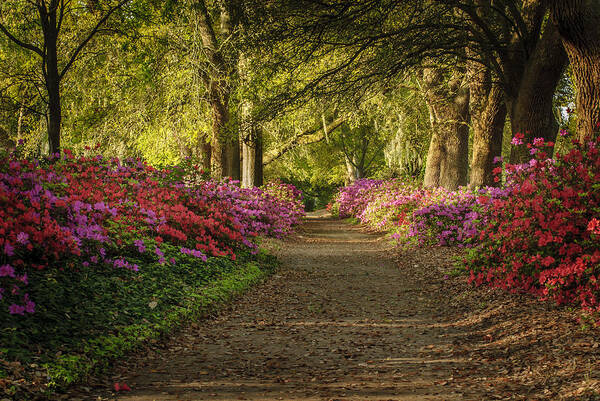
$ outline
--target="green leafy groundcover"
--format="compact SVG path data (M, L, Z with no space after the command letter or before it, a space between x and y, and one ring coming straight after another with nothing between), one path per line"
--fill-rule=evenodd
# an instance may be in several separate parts
M142 267L138 273L125 269L89 267L67 268L49 274L46 270L31 280L30 293L39 300L40 310L36 314L10 319L6 316L0 316L0 320L9 324L0 329L0 379L11 376L10 361L19 361L21 366L37 366L45 368L47 377L43 387L48 391L59 390L92 374L101 372L114 360L122 357L150 339L158 339L180 327L187 321L205 315L260 280L273 271L276 265L275 258L263 252L256 255L239 253L236 261L226 258L210 258L203 263L196 258L181 253L173 247L168 254L178 259L175 265L160 264L141 260L137 262ZM21 389L13 383L0 388L0 395L18 396Z

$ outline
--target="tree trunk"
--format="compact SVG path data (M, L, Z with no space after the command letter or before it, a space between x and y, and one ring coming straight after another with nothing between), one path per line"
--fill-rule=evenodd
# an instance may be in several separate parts
M203 172L208 173L210 174L211 170L211 159L212 150L210 142L206 142L202 144L201 149L201 154L202 168Z
M241 144L242 150L242 175L241 186L244 188L250 188L254 186L253 179L255 172L254 173L255 165L255 155L254 150L250 144L250 138L245 137Z
M553 97L558 83L568 60L555 25L549 22L533 53L528 60L523 71L517 93L507 93L507 104L510 115L512 135L519 133L524 134L526 142L530 142L535 138L543 138L547 141L555 141L559 129L553 113ZM524 163L531 157L526 146L521 145L512 147L510 159L511 163Z
M432 120L432 138L429 149L424 186L442 186L448 189L454 189L467 184L468 166L468 142L469 130L468 126L469 116L469 90L461 78L454 76L446 83L442 71L438 69L426 69L423 73L423 79L425 83L427 100Z
M254 186L261 187L264 183L264 174L263 153L264 155L263 148L263 133L259 128L256 132L255 160L254 175Z
M344 161L345 159L347 177L346 180L346 185L349 185L353 183L357 180L358 176L357 168L356 168L354 163L357 159L353 157L354 160L350 160L348 156L346 155L345 154Z
M432 126L432 134L428 151L425 170L424 182L424 186L429 187L436 187L440 186L440 175L442 162L445 158L445 148L441 132L437 128L437 126Z
M208 90L208 101L212 109L211 164L211 176L216 179L220 179L225 176L235 175L239 180L239 145L237 136L234 138L230 136L229 96L230 92L225 79L228 75L228 69L220 49L212 24L212 20L203 0L197 2L199 11L198 18L198 28L204 52L208 60L205 70L200 71L201 76ZM221 30L230 27L228 16L224 10L221 14Z
M238 60L238 73L240 81L242 95L241 106L241 122L240 129L242 153L242 166L241 179L242 187L248 188L262 186L263 182L262 134L259 128L253 120L253 103L249 96L248 78L249 68L248 59L244 53L240 53Z
M19 109L19 114L17 124L17 140L23 139L22 138L23 125L24 111L24 106L22 105Z
M225 155L224 155L226 166L224 170L224 176L227 176L236 181L240 181L241 177L240 145L237 133L236 133L234 138L226 138L225 148L224 149Z
M252 134L246 137L242 144L242 161L243 165L242 174L242 186L246 188L255 187L253 186L260 187L263 183L263 178L262 143L262 136L259 130L255 130Z
M225 131L229 120L229 113L226 107L218 98L216 100L212 95L210 101L212 104L212 127L211 150L211 176L217 180L229 175L228 173L227 152L226 146L224 138L226 137Z
M239 131L229 126L226 126L227 129L222 132L225 146L224 153L225 162L224 163L224 175L229 177L234 180L239 181L241 177L240 148ZM232 19L228 9L225 4L221 4L220 27L221 34L224 39L221 41L230 41L233 34ZM230 90L228 83L223 81L220 89L223 96L224 107L228 108L229 104ZM235 71L236 64L233 65L223 66L222 71ZM228 114L227 124L230 124L229 112ZM230 85L233 80L229 80Z
M600 121L600 2L596 0L553 0L551 7L552 18L557 24L563 44L571 64L577 91L576 99L577 125L577 133L580 140L598 135L597 125Z
M49 149L50 155L60 153L61 117L60 78L58 67L58 52L57 43L58 33L56 17L56 10L51 11L49 14L41 14L46 54L45 84L48 95L48 131Z
M469 185L471 188L495 185L492 172L494 167L493 160L501 155L503 134L507 111L504 101L504 94L498 83L494 81L490 69L476 62L468 62L470 94L470 111L473 130L473 147Z

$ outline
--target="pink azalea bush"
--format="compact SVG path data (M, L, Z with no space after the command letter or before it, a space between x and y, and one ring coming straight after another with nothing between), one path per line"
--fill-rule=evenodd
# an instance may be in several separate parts
M167 253L166 248L178 249L180 253L197 259L199 269L208 257L227 257L235 260L238 250L256 250L258 238L267 236L280 237L289 232L304 214L300 193L292 186L281 183L269 183L265 188L242 189L230 181L221 182L195 179L192 186L184 180L191 172L181 167L156 169L139 160L106 159L101 156L76 157L66 149L61 157L55 156L53 160L26 160L13 154L1 156L0 171L0 308L13 315L23 315L35 312L35 301L26 291L32 271L72 270L76 272L80 267L104 266L135 271L145 268L135 262L142 255L151 255L158 263L167 265L176 263L175 258Z
M528 292L544 298L553 299L561 304L578 304L588 311L595 312L600 311L600 237L598 233L598 217L600 213L600 152L598 139L584 144L574 141L571 150L555 159L548 158L547 149L553 146L537 137L532 144L517 143L517 146L528 146L533 157L529 163L522 165L507 165L507 186L510 192L507 198L492 200L488 215L488 222L478 236L478 246L472 250L463 262L470 275L470 281L480 284L485 283L508 290Z
M494 188L486 188L476 192L464 190L448 191L442 188L425 188L399 180L382 181L365 179L340 189L335 199L333 210L339 210L339 217L355 217L362 223L373 229L390 232L392 237L400 243L411 243L441 245L469 245L471 239L475 237L484 221L489 197L504 197L507 192Z

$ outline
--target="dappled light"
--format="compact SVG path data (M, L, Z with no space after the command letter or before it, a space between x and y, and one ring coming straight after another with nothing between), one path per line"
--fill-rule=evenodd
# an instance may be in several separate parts
M166 0L0 0L0 401L319 400L440 400L600 401L600 1L596 0Z

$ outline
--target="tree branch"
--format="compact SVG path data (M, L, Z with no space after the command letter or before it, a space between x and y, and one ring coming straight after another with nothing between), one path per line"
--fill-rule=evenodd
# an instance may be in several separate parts
M24 42L18 39L8 31L8 30L1 22L0 24L0 31L1 31L13 42L19 46L34 52L40 56L43 57L43 53L41 49L40 49L34 45L27 43Z
M266 159L263 163L265 166L278 159L286 153L291 150L304 144L300 142L300 139L316 133L323 130L323 127L314 129L308 130L296 135L295 137L280 149L272 156ZM336 129L344 123L345 119L340 117L329 124L325 127L328 133L330 133ZM323 137L316 141L310 142L308 143L314 143L319 142L325 138L324 134Z
M114 12L122 7L132 0L121 0L117 5L109 10L98 22L92 30L88 35L79 45L75 50L67 63L60 73L60 79L64 78L63 77L75 61L80 53L87 44L99 30L100 28L108 19Z

